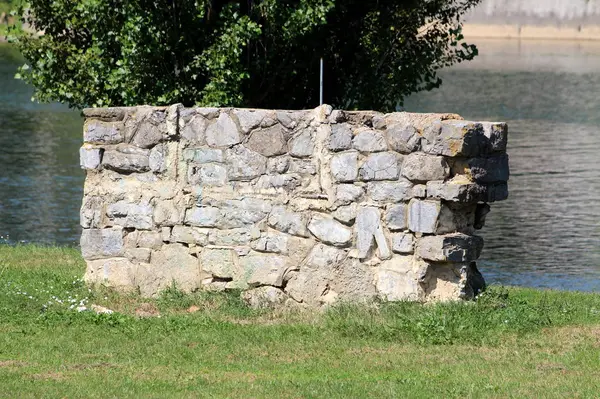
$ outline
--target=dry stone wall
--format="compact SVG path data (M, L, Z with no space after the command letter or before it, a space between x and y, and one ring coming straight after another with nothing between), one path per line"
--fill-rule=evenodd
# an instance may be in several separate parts
M168 107L85 109L84 144L80 150L81 164L87 171L81 214L81 250L87 263L86 282L139 291L145 296L153 296L174 283L184 291L242 289L244 298L254 306L283 303L318 306L339 300L358 301L375 299L428 301L469 298L485 284L475 265L484 243L473 231L482 227L491 202L507 198L508 160L506 153L507 128L504 123L468 122L453 114L417 114L338 111L326 105L308 111L283 111L240 109L188 108L177 105Z

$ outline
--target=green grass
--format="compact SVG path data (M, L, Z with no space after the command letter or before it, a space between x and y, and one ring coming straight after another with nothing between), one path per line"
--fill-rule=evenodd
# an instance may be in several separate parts
M237 294L201 293L186 296L171 288L159 299L149 300L101 289L90 292L80 279L85 267L76 249L0 246L0 397L62 397L74 398L117 397L317 398L544 397L597 397L600 390L600 295L511 288L492 287L475 302L434 305L396 303L361 306L340 305L325 312L254 311L244 306ZM117 311L109 316L73 310L70 306L98 304ZM152 317L139 317L140 308Z

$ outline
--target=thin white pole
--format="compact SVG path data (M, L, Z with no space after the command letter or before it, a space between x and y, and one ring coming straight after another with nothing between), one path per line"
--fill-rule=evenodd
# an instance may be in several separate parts
M323 58L321 58L320 61L320 105L323 105Z

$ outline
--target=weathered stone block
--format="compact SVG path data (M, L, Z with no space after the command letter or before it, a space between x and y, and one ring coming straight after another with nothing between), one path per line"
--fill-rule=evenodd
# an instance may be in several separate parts
M268 224L274 229L294 235L304 237L309 237L307 226L308 222L308 216L303 213L298 213L289 211L283 206L275 206L273 209L268 218Z
M308 229L312 234L324 243L336 246L340 246L342 247L348 245L352 239L352 230L333 219L326 218L321 216L313 216L308 225Z
M402 175L411 181L420 182L426 182L432 180L442 180L446 178L450 175L450 168L444 157L440 156L435 156L422 153L411 153L405 157L403 162Z
M292 173L309 174L313 175L317 174L317 165L312 160L304 159L291 159L289 165L289 172Z
M331 163L330 167L333 178L336 182L352 182L356 180L358 176L358 152L347 152L334 155L331 159Z
M476 260L480 255L483 245L483 238L476 236L467 235L460 233L438 236L429 236L423 237L418 240L417 251L417 255L426 260L437 262L467 262Z
M119 258L110 259L88 260L85 276L85 280L89 283L100 284L117 289L125 291L131 291L135 288L137 273L135 265L127 259Z
M275 232L266 232L261 234L259 238L251 243L251 247L256 251L261 252L267 252L281 254L288 254L288 235Z
M124 138L122 122L108 122L92 119L84 123L84 143L101 144L117 144L123 142Z
M117 225L128 228L134 228L144 230L150 230L153 226L153 210L151 206L146 204L138 204L125 201L120 201L107 206L107 216Z
M438 218L441 210L441 205L439 201L412 199L409 204L408 215L408 227L412 232L427 233L434 233L437 227Z
M404 180L400 180L396 182L370 182L367 187L367 192L372 200L380 202L398 202L410 199L411 197L411 190L413 186L409 181Z
M484 130L481 123L476 123L459 120L447 120L432 124L425 129L423 133L422 146L423 151L429 154L436 155L443 155L453 157L461 156L466 157L479 155L487 140L484 134Z
M341 206L336 209L332 214L333 217L344 224L349 225L353 223L356 217L358 210L358 206L355 202L351 204L346 206Z
M485 158L473 158L466 160L458 160L454 162L452 170L456 174L464 174L476 182L481 183L491 183L508 181L509 175L508 154L503 154Z
M220 203L222 217L218 221L216 227L222 229L226 229L244 227L250 226L267 218L272 208L271 202L256 198L245 198L240 200L226 200Z
M400 158L396 153L388 152L370 154L359 170L359 175L362 181L383 180L397 180L400 172Z
M385 216L386 226L392 231L403 230L407 228L407 219L406 215L407 211L407 205L402 203L400 204L392 205L387 208Z
M381 224L379 208L371 207L362 207L358 210L355 227L357 239L356 244L358 251L358 257L361 259L368 258L374 243L377 244L379 259L386 259L390 257L391 253Z
M229 178L231 180L249 181L265 173L267 164L267 158L256 152L250 150L243 146L238 146L226 150L227 169Z
M237 126L230 116L226 112L221 112L217 120L206 128L206 141L209 146L214 147L228 147L240 143L242 140L242 136L239 131Z
M386 132L387 139L391 149L403 154L407 154L420 150L420 145L421 137L418 131L414 126L395 123L387 127Z
M257 309L275 308L283 305L288 298L288 295L282 290L278 288L270 286L264 286L255 288L244 291L241 295L244 302L252 308Z
M156 173L162 173L166 171L167 167L167 162L166 162L168 154L168 147L163 144L159 144L154 147L150 150L149 157L148 161L150 170Z
M242 132L247 135L252 129L259 127L264 118L267 116L268 111L262 110L253 110L246 109L242 110L234 110L233 113L237 119Z
M279 287L283 286L283 281L284 275L287 269L287 257L276 255L262 255L254 254L240 258L240 265L245 276L248 276L247 281L248 285L253 286L258 286L267 285Z
M177 225L173 227L170 236L170 241L179 243L194 244L203 246L208 244L208 239L209 229L202 229L200 228Z
M290 164L290 158L287 156L279 156L281 157L269 158L267 162L267 173L278 173L280 174L285 173L289 170Z
M185 223L191 225L201 227L216 227L221 218L221 213L219 209L215 207L194 207L194 208L186 210L184 219Z
M298 134L293 137L288 143L289 150L289 154L295 157L307 157L313 155L314 151L314 144L313 135L311 130L303 130Z
M145 172L149 170L149 151L137 148L137 147L124 146L122 147L118 147L117 150L105 150L102 160L102 165L106 168L119 172L125 173L140 172Z
M216 162L217 163L224 163L224 157L223 150L219 149L207 148L186 148L183 152L183 159L186 161L191 161L199 164Z
M210 244L214 245L223 246L245 246L250 245L251 237L251 232L249 228L235 228L233 229L221 230L215 229L210 231L208 239Z
M286 134L281 125L278 124L268 128L253 131L248 139L244 144L248 148L264 156L268 157L285 154L287 150L287 143Z
M174 226L178 224L182 223L182 218L183 214L179 209L176 203L172 200L166 200L162 201L157 201L155 206L153 218L155 223L159 226Z
M192 165L188 166L188 174L187 179L189 184L195 185L214 186L224 186L227 182L227 170L224 165L214 164L201 164L203 165L196 166Z
M461 179L453 179L447 182L439 181L431 181L427 183L427 196L434 198L443 199L449 201L466 203L482 201L486 199L487 187L482 185Z
M328 145L328 149L331 151L341 151L346 150L351 148L352 142L352 130L348 124L337 124L331 126L331 134L329 138Z
M118 228L113 229L83 229L80 244L82 251L82 256L86 259L91 259L115 257L121 256L123 253L123 234L122 229Z
M369 129L362 129L357 131L352 141L352 147L357 150L363 152L374 152L387 151L388 147L384 135L380 132L375 130Z
M351 184L341 184L336 187L336 203L343 205L346 205L351 203L360 201L364 195L364 187Z
M84 145L80 149L80 165L82 169L97 169L100 165L102 161L102 157L104 150L100 148L95 148Z
M425 184L417 184L412 188L411 192L411 196L415 198L425 198L427 195L427 189Z
M190 120L186 122L181 130L181 135L183 138L191 143L199 145L206 145L206 129L208 125L208 121L204 117L200 115L194 115Z
M487 144L485 148L487 153L501 152L505 152L507 144L508 128L506 123L492 122L482 122L483 127L484 135L487 139Z
M229 279L240 278L240 269L238 257L235 251L231 249L215 248L204 248L199 255L199 263L202 271L211 275L216 278Z
M405 254L411 254L414 252L415 240L414 236L410 233L397 233L391 235L392 245L392 251L396 253Z

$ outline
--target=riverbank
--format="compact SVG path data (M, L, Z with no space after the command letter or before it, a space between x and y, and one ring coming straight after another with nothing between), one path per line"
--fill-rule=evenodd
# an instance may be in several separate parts
M600 357L600 295L493 287L475 302L427 306L403 303L356 307L337 307L321 313L250 310L234 294L206 293L184 295L172 289L156 300L146 300L134 295L120 295L108 290L88 291L80 279L84 265L76 249L0 246L0 396L5 397L214 397L490 397L594 397L599 389L597 364ZM109 315L87 311L77 312L76 308L97 305L116 311Z
M600 25L579 26L541 25L499 24L469 23L465 23L463 27L463 33L467 40L480 39L509 39L532 40L552 40L557 41L564 40L587 41L600 41Z

